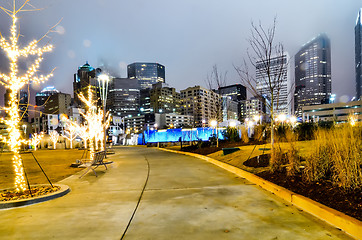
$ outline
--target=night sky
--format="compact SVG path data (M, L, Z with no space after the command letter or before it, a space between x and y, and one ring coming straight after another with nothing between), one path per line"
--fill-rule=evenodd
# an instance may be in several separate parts
M246 40L250 35L250 22L261 22L265 27L271 26L274 16L277 16L277 40L282 42L290 56L295 55L301 46L323 31L331 39L332 69L332 93L337 94L337 101L351 98L355 93L354 50L354 28L357 14L362 5L361 1L355 0L311 0L299 1L277 0L257 0L253 1L239 0L184 0L180 1L168 0L87 0L33 0L31 5L44 10L35 12L27 12L20 15L20 25L24 43L41 36L52 26L62 19L55 32L50 34L51 38L46 40L55 45L54 51L46 54L41 70L45 73L55 67L55 76L45 84L33 87L38 90L52 84L61 92L72 93L73 75L79 66L88 61L94 68L105 64L114 72L115 76L126 77L126 65L135 62L157 62L166 66L166 82L179 90L196 85L206 86L205 80L213 65L217 64L220 71L227 71L227 84L241 83L232 65L240 65L245 56L248 45ZM3 11L0 16L0 30L6 38L9 33L9 18ZM0 68L2 72L7 72L7 59L0 56ZM9 7L12 1L0 0L2 6ZM294 59L292 59L292 68L294 68ZM23 62L22 67L26 66L27 62ZM0 104L4 98L0 96Z

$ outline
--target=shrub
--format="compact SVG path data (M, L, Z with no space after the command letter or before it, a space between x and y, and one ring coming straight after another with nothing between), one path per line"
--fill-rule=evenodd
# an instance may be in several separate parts
M311 123L307 122L308 123L302 123L296 126L295 131L297 133L299 141L312 140L314 136L314 132L315 132L317 128L315 123Z
M333 183L346 189L353 189L362 188L362 172L361 168L362 164L362 151L361 147L362 143L361 131L360 127L351 127L348 123L334 128L328 129L318 129L315 135L315 142L313 145L313 151L311 155L307 157L304 175L308 181L317 181L323 178L327 178L333 181Z
M241 138L244 143L248 143L249 141L248 133L248 129L246 127L242 127L241 130Z
M283 153L279 144L275 144L274 149L275 150L271 152L270 161L270 166L271 172L280 171L282 170L283 158Z
M238 134L238 129L234 127L227 127L226 131L223 132L224 137L228 139L231 142L236 142L240 141L239 132Z
M266 139L267 132L266 130L266 126L264 123L263 125L259 125L255 126L254 131L254 137L253 137L255 142L257 143L260 142L264 142Z
M298 138L296 133L294 133L290 128L286 133L286 139L288 143L287 158L288 158L287 175L289 176L293 176L299 172L300 162L300 157L298 153L299 151L296 144Z

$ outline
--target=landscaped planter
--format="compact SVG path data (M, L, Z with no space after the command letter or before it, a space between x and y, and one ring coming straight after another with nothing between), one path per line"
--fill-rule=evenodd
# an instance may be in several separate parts
M46 201L58 198L63 196L70 192L70 190L69 186L61 184L53 184L54 187L59 187L59 190L44 195L15 200L5 201L0 201L0 209L12 208L34 204ZM48 185L31 185L31 187L44 186L50 186ZM2 191L13 190L11 189L3 189Z

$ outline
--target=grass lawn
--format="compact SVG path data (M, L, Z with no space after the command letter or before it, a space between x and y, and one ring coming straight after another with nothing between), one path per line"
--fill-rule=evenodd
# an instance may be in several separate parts
M73 168L69 165L77 160L75 159L80 159L84 151L80 150L72 149L67 150L38 150L34 152L34 156L35 156L47 175L51 182L55 183L83 169L81 168ZM12 164L12 153L2 153L0 156L0 189L9 188L14 187L14 172ZM39 167L31 154L21 154L24 164L25 168L30 184L47 184L48 182L46 178Z

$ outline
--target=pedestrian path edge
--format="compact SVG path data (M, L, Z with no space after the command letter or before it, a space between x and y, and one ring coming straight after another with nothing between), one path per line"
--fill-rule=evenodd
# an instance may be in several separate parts
M226 170L246 179L251 182L272 193L276 195L286 201L292 204L298 208L310 214L335 227L340 229L349 235L358 240L362 240L362 222L343 213L328 207L324 205L303 196L295 193L282 187L261 178L251 173L228 164L214 159L209 157L193 153L179 151L162 148L158 148L159 150L192 156L197 158L202 159Z

